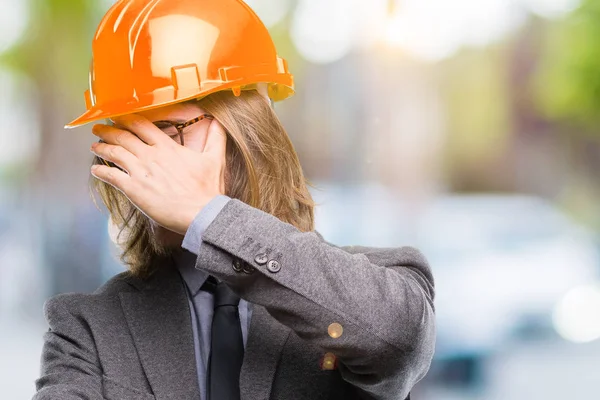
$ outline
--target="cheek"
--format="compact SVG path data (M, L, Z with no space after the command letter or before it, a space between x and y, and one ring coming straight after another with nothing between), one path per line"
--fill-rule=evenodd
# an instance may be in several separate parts
M194 131L190 132L185 135L185 147L200 153L203 152L207 140L208 134L208 129L210 125L210 121L201 121Z
M185 137L185 147L189 148L190 149L199 153L203 152L206 142L207 136L204 134L200 134L196 135L192 135L188 137Z

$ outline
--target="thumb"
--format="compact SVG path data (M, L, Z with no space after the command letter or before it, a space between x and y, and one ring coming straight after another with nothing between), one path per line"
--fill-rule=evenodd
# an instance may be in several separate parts
M224 128L215 118L211 123L208 129L207 139L202 153L213 153L225 157L226 146L226 142L227 136Z

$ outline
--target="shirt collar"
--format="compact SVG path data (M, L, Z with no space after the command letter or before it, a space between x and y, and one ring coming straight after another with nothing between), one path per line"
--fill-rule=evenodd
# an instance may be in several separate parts
M208 277L210 275L206 272L195 268L197 256L187 250L183 249L180 251L176 251L173 255L174 262L182 277L192 297L196 295Z

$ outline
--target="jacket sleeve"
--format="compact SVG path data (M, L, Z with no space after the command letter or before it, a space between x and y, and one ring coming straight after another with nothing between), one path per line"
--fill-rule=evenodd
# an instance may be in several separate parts
M58 295L48 300L44 306L44 314L50 328L45 334L41 360L41 377L35 381L37 391L32 400L103 400L102 389L102 376L93 339L90 331L83 320L68 310L67 305L74 305L67 301L70 295Z
M408 247L396 248L337 247L327 242L316 232L303 232L269 214L254 208L236 199L231 199L202 234L202 245L195 267L205 270L228 283L242 297L251 302L264 306L273 317L293 330L300 337L337 356L342 377L361 391L363 397L371 399L403 399L428 370L433 356L435 339L433 278L425 258L416 250Z

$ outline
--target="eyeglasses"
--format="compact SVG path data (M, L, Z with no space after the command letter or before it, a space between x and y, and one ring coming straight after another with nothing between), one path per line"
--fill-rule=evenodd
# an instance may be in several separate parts
M154 125L170 137L184 147L184 139L183 130L187 127L205 119L212 120L215 118L211 115L207 114L204 114L200 116L188 121L182 123L178 123L171 121L165 120L157 121L153 122Z
M184 146L184 137L183 130L187 127L192 125L205 119L214 120L213 116L209 114L203 114L203 115L182 123L177 123L172 121L166 120L162 120L153 122L153 124L180 145ZM110 167L115 167L121 169L113 163L104 159L100 159L104 164ZM114 125L111 120L109 122L110 125ZM99 142L103 142L101 139Z

